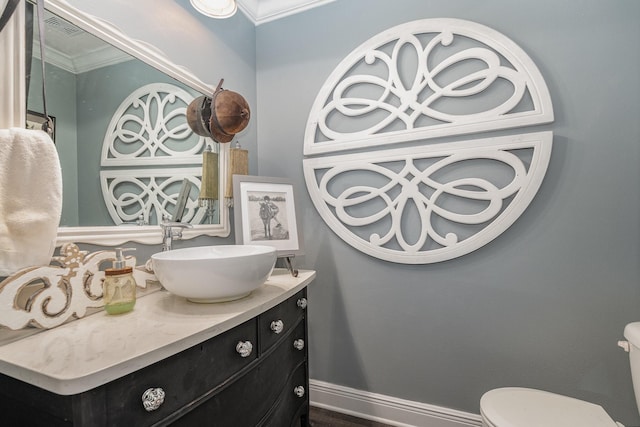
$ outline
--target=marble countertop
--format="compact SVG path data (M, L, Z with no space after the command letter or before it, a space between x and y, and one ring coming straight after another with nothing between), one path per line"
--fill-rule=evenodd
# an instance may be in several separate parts
M0 373L61 395L70 395L87 391L157 362L222 333L250 319L282 302L309 284L315 277L315 271L300 270L298 278L292 277L286 269L276 269L266 283L246 297L232 302L213 304L196 304L162 290L139 298L133 311L122 315L110 316L103 311L73 322L0 346Z

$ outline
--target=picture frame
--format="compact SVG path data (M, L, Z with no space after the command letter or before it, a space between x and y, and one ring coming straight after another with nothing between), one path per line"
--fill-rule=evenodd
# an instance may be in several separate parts
M46 119L43 113L27 110L26 123L26 129L38 130L42 130L42 125ZM53 128L50 134L52 140L55 144L56 119L54 116L48 115L51 119L53 124Z
M235 239L236 244L246 244L272 246L276 249L278 258L290 258L303 254L303 238L297 222L297 216L293 183L288 179L284 178L241 175L233 175Z

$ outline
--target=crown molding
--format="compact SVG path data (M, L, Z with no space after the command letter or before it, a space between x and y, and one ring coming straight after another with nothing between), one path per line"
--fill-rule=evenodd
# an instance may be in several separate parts
M110 46L100 47L89 52L85 51L68 54L48 45L46 53L46 62L73 74L78 74L101 68L106 66L113 65L135 59L127 54ZM34 40L33 45L33 57L39 60L41 59L40 50L40 44L38 40Z
M336 0L238 0L238 5L240 9L256 26L268 22L314 8L334 1Z

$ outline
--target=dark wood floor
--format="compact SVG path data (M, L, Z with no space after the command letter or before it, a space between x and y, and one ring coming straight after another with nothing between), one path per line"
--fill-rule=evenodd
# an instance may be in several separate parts
M312 406L310 412L310 423L312 427L392 427L388 425L343 414Z

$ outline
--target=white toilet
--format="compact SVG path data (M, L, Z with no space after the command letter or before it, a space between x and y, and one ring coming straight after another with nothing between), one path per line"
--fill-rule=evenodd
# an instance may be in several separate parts
M508 387L491 390L484 394L480 401L480 409L483 427L623 427L621 423L616 423L605 411L601 406L591 403L568 397L544 391L525 388ZM640 411L640 322L627 324L624 330L624 337L628 340L619 342L619 345L629 352L632 378L636 397L636 401Z

